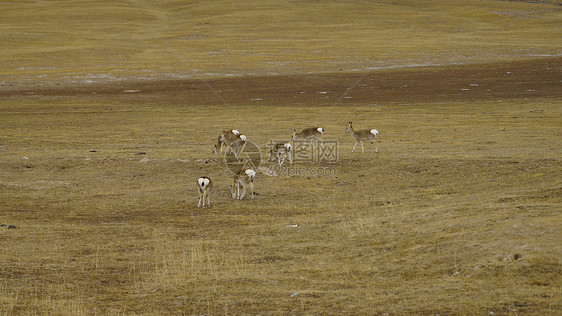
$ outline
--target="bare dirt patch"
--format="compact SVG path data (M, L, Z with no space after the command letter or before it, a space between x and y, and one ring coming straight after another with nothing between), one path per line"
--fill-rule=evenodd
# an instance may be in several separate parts
M362 73L349 73L284 76L246 77L206 80L163 80L104 82L76 85L66 83L57 88L38 87L21 89L16 86L0 90L0 96L31 95L64 96L100 94L107 95L125 95L129 98L150 96L156 98L185 98L186 104L219 104L223 105L256 103L260 102L265 105L289 104L293 105L374 104L382 102L389 103L421 103L510 99L521 98L554 97L559 96L562 77L562 57L551 58L482 64L474 64L431 67L414 67L397 70L372 70Z

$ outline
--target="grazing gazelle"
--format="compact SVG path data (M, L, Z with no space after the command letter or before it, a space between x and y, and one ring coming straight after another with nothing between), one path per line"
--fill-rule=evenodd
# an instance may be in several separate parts
M357 144L360 143L362 148L362 153L364 153L363 141L370 141L375 147L375 151L373 152L378 152L378 149L376 144L377 140L376 140L378 133L379 132L375 129L367 129L355 131L352 125L352 121L349 121L349 124L345 131L346 132L350 132L350 134L353 138L355 140L355 144L352 150L353 153L355 149Z
M286 142L288 143L276 143L270 152L272 158L275 154L277 157L277 164L282 165L287 158L288 158L291 165L293 164L292 155L292 146L290 142Z
M228 139L224 137L222 139L224 143L227 148L225 152L227 154L231 152L234 156L238 157L238 156L244 149L246 145L247 139L245 135L239 134L241 135L237 135L230 139Z
M221 154L224 147L226 146L225 141L223 141L223 137L228 140L229 139L235 139L238 134L239 136L239 131L234 129L227 131L223 131L221 135L219 135L217 141L217 145L216 143L213 150L213 154L218 152Z
M197 182L198 184L198 188L199 198L198 207L205 207L206 204L209 208L211 206L210 201L210 196L212 189L213 185L211 179L207 177L203 176L205 177L200 177Z
M246 193L246 188L249 188L252 199L254 199L254 187L253 180L256 176L256 172L251 169L242 169L239 173L234 175L234 182L233 186L230 186L231 193L232 197L239 200L243 199Z
M219 138L217 143L215 146L215 153L220 147L220 153L222 153L222 148L226 146L226 152L227 154L231 152L237 157L245 148L247 139L245 135L239 134L239 132L235 130L230 131L224 131Z
M323 128L319 127L311 127L313 128L308 128L303 130L299 133L298 134L294 128L293 134L290 141L294 141L295 139L310 140L310 142L312 146L313 149L314 147L314 140L322 141L322 135L323 135L325 131Z

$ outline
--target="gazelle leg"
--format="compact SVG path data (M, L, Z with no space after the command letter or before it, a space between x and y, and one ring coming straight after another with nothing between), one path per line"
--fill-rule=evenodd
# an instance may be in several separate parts
M237 147L238 150L235 154L237 158L243 150L245 146L245 144L242 145L238 144Z
M358 144L357 140L352 150L353 153L355 149L357 144Z
M236 189L235 187L236 193L236 199L240 199L240 185L239 181L236 185Z
M239 200L242 200L246 193L246 187L243 185L241 185L242 192L241 192Z
M364 153L364 149L363 142L362 140L361 143L362 153Z
M202 193L200 189L199 190L199 196L198 207L201 207L202 199Z
M210 201L210 192L207 192L206 197L207 195L207 206L209 207L211 206Z
M202 198L203 202L203 208L206 206L205 201L205 200L207 197L207 191L203 191L203 200Z
M254 186L253 182L250 182L249 184L250 192L252 200L254 200Z
M292 155L289 151L288 155L291 166L293 164Z

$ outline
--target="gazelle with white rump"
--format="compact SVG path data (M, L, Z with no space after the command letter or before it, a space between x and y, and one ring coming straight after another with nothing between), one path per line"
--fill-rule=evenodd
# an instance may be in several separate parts
M299 134L298 134L294 128L293 134L291 138L291 141L298 139L309 141L312 146L313 149L314 147L314 140L322 141L322 135L323 135L325 131L323 128L319 127L313 127L302 130Z
M245 135L241 135L237 130L228 130L230 131L225 131L218 137L217 144L215 144L215 150L214 148L213 153L217 152L222 153L222 149L226 147L226 153L232 152L236 157L242 152L245 147L247 139Z
M290 142L284 143L279 142L274 145L270 152L272 159L276 154L277 160L278 165L282 165L285 161L288 158L291 165L293 164L292 153L292 146Z
M362 153L364 153L363 141L370 141L375 146L374 153L379 152L376 144L377 140L377 136L379 132L375 129L366 129L355 131L352 125L352 121L349 121L348 127L346 128L345 132L349 132L355 141L355 144L352 150L353 153L357 144L360 143L362 148Z
M217 145L216 143L213 150L213 154L218 152L222 155L222 151L226 144L223 140L223 138L228 139L235 139L237 135L239 135L240 134L238 130L232 129L233 130L223 131L221 135L219 135L217 141Z
M198 186L199 199L198 206L198 207L202 207L204 208L206 204L209 208L211 206L210 201L210 196L213 186L213 184L210 178L206 177L200 177L197 182Z
M247 188L249 189L252 199L254 199L254 185L253 181L256 175L255 171L251 169L242 169L240 172L234 175L234 182L233 186L230 186L230 189L232 197L239 200L243 199L246 193Z

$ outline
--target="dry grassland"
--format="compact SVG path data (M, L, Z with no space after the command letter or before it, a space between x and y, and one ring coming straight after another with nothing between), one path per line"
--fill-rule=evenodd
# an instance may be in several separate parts
M553 3L488 1L280 2L209 2L196 4L173 1L86 2L76 1L23 1L0 3L0 42L8 47L0 56L0 315L239 314L308 315L445 315L556 315L562 312L561 270L562 238L562 108L560 104L560 6ZM273 165L264 161L256 179L256 200L234 201L229 194L231 176L220 156L211 154L212 144L222 129L235 128L247 135L267 159L268 141L289 139L292 130L315 124L326 129L325 139L338 142L338 162L296 162L304 174L268 176L266 170ZM379 154L351 152L353 140L343 131L350 119L356 128L379 129ZM208 174L216 183L211 208L197 209L196 178ZM442 66L398 68L410 64L433 64Z

